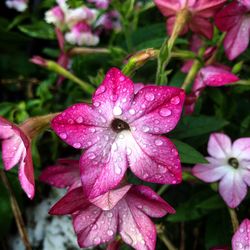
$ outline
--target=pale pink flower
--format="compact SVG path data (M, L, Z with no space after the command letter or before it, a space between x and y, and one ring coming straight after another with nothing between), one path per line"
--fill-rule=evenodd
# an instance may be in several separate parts
M19 170L18 177L22 188L31 200L34 196L35 190L34 173L32 159L30 138L25 134L24 130L25 124L18 127L12 123L1 117L0 118L0 140L2 143L2 157L4 169L8 171L18 164L19 166Z
M107 74L103 82L93 95L92 104L74 104L52 120L52 128L59 136L62 139L70 145L78 149L82 148L86 149L80 159L80 163L81 177L85 193L92 198L104 193L118 185L121 181L126 171L128 164L134 174L143 180L158 183L168 183L175 184L181 182L181 168L179 156L175 146L169 139L160 135L171 131L175 127L180 118L185 95L184 91L178 88L162 86L146 86L140 89L137 94L134 94L134 84L129 78L122 74L120 70L113 68Z
M220 133L212 133L209 139L208 146L208 152L210 156L206 158L209 163L207 164L196 164L192 171L194 175L202 180L206 182L215 182L219 181L219 192L222 197L229 207L234 208L238 206L245 197L247 193L247 188L250 184L250 138L242 138L238 139L232 143L230 139L227 135Z
M46 12L45 13L45 20L47 23L51 23L58 27L60 27L64 25L65 19L64 13L60 6L56 6Z
M244 219L237 230L233 236L232 241L232 250L249 250L250 248L250 220L248 219Z
M226 36L224 40L224 46L225 52L229 60L233 60L234 59L247 49L249 43L250 35L250 1L248 0L242 1L244 0L237 0L239 1L234 1L230 3L224 8L216 15L215 22L217 26L221 31L226 32Z
M187 97L185 103L185 110L186 114L192 114L194 110L195 106L195 104L201 93L206 87L217 87L222 86L233 83L239 80L239 78L235 75L230 72L227 68L221 65L217 66L207 66L201 69L198 73L193 84L191 92Z
M213 26L211 22L210 23L210 18L213 17L218 10L227 0L166 0L154 0L155 3L160 10L164 16L168 17L166 25L167 25L167 30L169 35L171 35L176 18L177 13L185 9L189 11L189 17L187 23L182 32L182 34L186 33L190 29L195 33L197 33L211 39L213 35Z
M155 226L148 216L157 218L162 217L168 213L174 213L175 211L169 204L162 199L152 190L148 187L144 186L137 186L127 185L118 189L110 191L103 195L96 198L90 202L83 194L82 186L70 191L60 200L53 206L49 213L55 215L71 214L73 219L73 224L78 240L79 247L87 247L96 246L113 240L118 232L124 242L138 250L146 249L151 250L155 250L156 238L156 230Z
M25 11L28 7L28 0L8 0L6 1L6 5L8 8L12 8L20 12L21 12Z

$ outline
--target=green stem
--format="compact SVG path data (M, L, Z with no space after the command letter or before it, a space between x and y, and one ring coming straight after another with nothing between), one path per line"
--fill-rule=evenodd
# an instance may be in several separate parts
M233 232L237 232L236 231L239 226L239 222L237 216L237 214L235 210L236 209L228 208L229 214L230 216L233 229Z
M158 190L157 195L158 193L160 197L167 189L168 189L169 185L162 185L160 189Z

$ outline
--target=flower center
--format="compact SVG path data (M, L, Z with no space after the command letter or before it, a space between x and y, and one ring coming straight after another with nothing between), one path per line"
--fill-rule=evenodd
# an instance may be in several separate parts
M237 159L232 157L233 158L229 158L228 160L229 166L230 164L233 168L237 169L239 165L239 163Z
M118 133L124 130L130 130L130 128L128 124L122 120L120 119L114 119L111 124L111 126L114 131Z

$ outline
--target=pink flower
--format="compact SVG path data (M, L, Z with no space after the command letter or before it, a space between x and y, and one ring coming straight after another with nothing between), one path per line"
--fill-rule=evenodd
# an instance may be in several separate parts
M104 14L99 17L96 23L96 26L101 26L106 30L114 30L118 31L121 30L120 16L119 12L115 11L111 11Z
M148 187L144 186L137 186L128 185L111 191L89 202L84 195L81 187L79 187L70 191L52 207L49 213L55 215L71 214L73 218L73 224L78 240L79 247L89 247L94 246L111 241L115 238L117 231L118 231L123 241L137 250L146 249L152 250L155 249L156 239L156 228L148 216L157 218L162 217L168 213L174 213L175 211L171 206L162 199L152 190Z
M91 3L95 4L96 8L103 9L107 9L109 6L110 0L88 0L89 3Z
M62 27L60 26L64 25L64 20L65 22L64 17L65 19L64 13L60 6L56 6L46 12L45 15L45 20L47 23L51 23L57 26L58 27Z
M238 206L245 197L247 193L247 188L250 184L250 138L243 138L237 139L233 144L227 135L220 133L214 133L209 137L208 148L208 152L210 156L207 159L209 163L207 164L197 164L193 169L193 174L197 177L201 179L206 182L214 182L219 181L219 192L222 197L229 207L234 208Z
M237 76L231 73L220 65L218 66L207 66L201 69L197 75L193 84L191 94L188 95L186 99L185 106L185 111L188 115L189 114L193 113L197 99L198 99L205 87L209 86L210 87L217 87L222 86L238 81L239 79Z
M31 150L30 138L24 133L25 123L19 127L1 117L0 118L0 140L2 143L2 156L4 168L7 171L11 169L16 165L19 164L19 172L18 177L23 190L26 192L27 196L31 199L34 197L35 189L34 175L32 159Z
M6 5L8 8L12 8L20 12L21 12L25 11L28 7L28 0L8 0L6 1Z
M243 250L241 249L249 250L250 248L250 220L248 219L244 219L242 223L240 225L238 229L235 233L232 239L232 250Z
M215 15L218 10L227 0L167 0L169 1L163 0L154 0L155 3L160 10L164 16L168 17L166 25L167 25L167 30L169 35L171 35L173 29L177 14L184 9L189 11L189 18L187 23L183 30L183 34L187 32L189 28L195 33L199 34L211 39L213 35L213 26L209 19Z
M121 181L129 164L133 173L143 180L158 183L170 183L175 184L181 182L181 167L178 153L173 143L165 137L159 135L171 131L176 125L181 115L185 94L183 90L172 87L166 87L146 86L134 95L134 85L132 81L124 75L117 69L113 68L107 73L103 82L94 94L92 100L94 104L77 104L70 107L52 120L52 127L59 137L72 146L79 149L82 148L86 149L80 159L80 166L83 188L88 197L93 198L100 195L117 186Z
M238 56L247 49L249 43L250 35L250 15L249 17L250 10L250 6L249 1L237 0L239 1L234 1L230 3L217 14L216 17L215 22L217 26L221 31L226 32L226 36L224 40L224 46L227 57L231 60L235 59Z

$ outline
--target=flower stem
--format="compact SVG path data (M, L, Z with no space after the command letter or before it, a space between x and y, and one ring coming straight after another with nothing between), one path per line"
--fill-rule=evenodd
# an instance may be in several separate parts
M30 244L28 236L22 216L21 212L16 199L14 193L7 177L4 171L2 170L0 170L0 175L4 185L9 193L12 211L14 215L15 219L18 229L20 236L23 242L26 249L27 250L32 250L32 248Z
M170 185L165 185L167 184L163 185L162 185L160 189L158 190L157 194L161 195L166 191L169 186Z
M237 232L236 231L239 226L239 222L237 216L237 214L235 210L236 209L228 208L229 214L230 216L233 229L233 232Z
M164 243L168 250L177 250L177 249L166 235L164 232L164 226L160 224L156 225L156 227L158 236L162 241Z
M110 50L106 48L91 48L79 47L75 47L71 49L70 49L68 53L71 56L86 54L106 54L110 53Z

